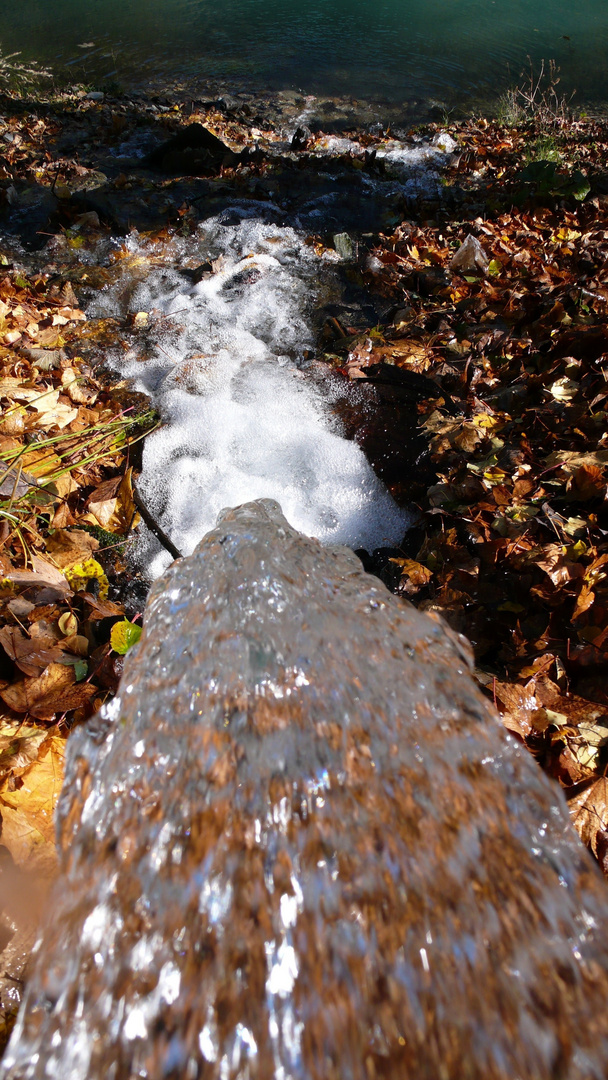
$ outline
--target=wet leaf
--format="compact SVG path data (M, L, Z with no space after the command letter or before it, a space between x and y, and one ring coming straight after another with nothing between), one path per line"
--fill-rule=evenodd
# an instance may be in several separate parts
M125 619L114 624L112 628L110 640L112 649L119 654L123 655L141 639L142 627Z

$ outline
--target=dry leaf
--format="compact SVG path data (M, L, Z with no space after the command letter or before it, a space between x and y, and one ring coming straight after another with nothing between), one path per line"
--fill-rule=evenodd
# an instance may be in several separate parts
M0 643L7 654L24 674L33 677L39 677L49 664L60 662L62 654L55 641L50 635L38 635L34 638L26 636L19 627L5 626L0 629Z
M10 708L19 713L26 713L40 720L50 720L57 714L62 714L85 705L96 691L95 687L87 683L75 684L75 676L73 667L59 664L50 664L39 678L29 678L13 684L0 691L0 696Z
M2 815L2 839L17 864L32 867L43 873L52 872L56 864L54 837L54 811L62 787L64 770L65 738L54 733L40 746L38 758L22 775L22 786L14 791L3 790L0 794L0 808Z
M4 785L9 778L21 776L38 757L40 745L48 736L48 728L37 725L28 725L20 721L1 721L0 726L0 784Z
M82 516L80 520L99 525L108 531L122 535L138 522L139 518L133 498L132 483L132 468L129 468L122 478L116 477L101 484L90 496L87 503L88 513Z
M72 593L69 584L63 575L59 575L55 567L50 566L49 570L44 569L40 572L23 570L19 571L11 571L5 575L5 579L13 584L16 589L27 594L27 598L31 601L40 604L48 603L69 597ZM34 556L32 560L35 565L45 563L45 561Z
M99 542L89 534L81 530L74 529L70 530L58 530L47 540L47 550L58 568L68 569L89 557L99 546Z
M577 793L569 799L568 805L573 823L583 842L590 848L594 855L598 856L598 847L608 831L608 778L601 777L582 792Z

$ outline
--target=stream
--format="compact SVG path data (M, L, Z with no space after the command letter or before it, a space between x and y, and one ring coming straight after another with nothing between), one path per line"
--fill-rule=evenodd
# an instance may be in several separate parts
M128 653L118 698L71 735L58 823L61 875L51 898L19 1017L0 1070L1 1080L371 1080L602 1080L608 1058L608 908L605 885L570 825L564 797L500 723L471 679L469 646L443 624L393 597L345 548L325 547L291 528L275 502L262 500L225 513L189 558L178 560L151 589L140 643Z
M331 311L364 329L380 319L365 288L351 282L360 279L366 259L349 256L365 228L378 228L387 213L402 212L410 199L439 195L441 173L455 144L444 132L432 142L388 140L379 155L383 171L373 175L344 165L345 154L364 152L357 143L342 137L328 136L323 151L305 168L289 170L289 157L284 158L281 177L251 182L250 188L239 192L209 190L209 182L200 179L184 196L178 180L172 200L189 198L202 219L188 237L173 229L165 240L153 241L137 229L75 257L81 272L95 262L108 269L108 282L101 289L89 290L88 319L114 319L125 328L122 346L108 351L104 358L136 390L146 394L160 414L163 426L145 440L139 489L151 514L181 552L190 553L223 508L262 497L278 500L292 526L323 541L371 550L400 544L412 515L396 504L340 417L345 408L359 410L365 428L365 390L332 375L330 366L317 361L320 325ZM172 560L142 524L134 558L149 578L157 577ZM107 212L103 189L87 193L86 205ZM401 451L413 466L412 433L403 433ZM311 244L311 234L323 234L331 246ZM122 190L113 194L113 206L123 198ZM138 189L128 195L135 206ZM415 428L415 406L409 424ZM166 201L167 187L158 189Z
M291 525L321 540L370 549L400 543L409 517L397 507L355 442L344 439L329 407L338 393L326 377L323 389L307 375L306 356L314 352L316 344L309 312L332 263L325 264L304 241L302 233L263 221L276 215L277 207L252 204L231 210L201 225L195 240L173 242L169 265L153 270L140 282L122 281L102 294L89 308L91 317L154 312L154 326L147 336L148 357L142 360L141 340L114 361L136 389L148 394L163 418L163 428L146 440L139 488L149 509L180 550L189 554L223 508L263 496L279 500ZM156 577L171 559L143 529L136 558ZM189 284L177 267L185 259L214 267L198 284ZM129 240L130 253L137 259L138 239ZM244 215L239 225L227 222Z
M243 189L197 177L152 183L145 163L126 194L106 180L79 197L86 212L141 214L123 234L71 249L62 238L30 258L44 264L60 244L85 295L88 319L109 321L121 331L106 363L153 401L163 423L145 442L140 490L154 516L187 557L173 562L142 525L134 558L152 584L141 641L129 651L117 697L70 736L57 821L60 875L48 902L16 1025L0 1068L0 1080L569 1080L604 1080L608 1055L608 901L599 872L573 831L563 796L500 722L473 680L470 646L442 622L391 595L350 550L400 544L412 515L395 501L341 418L344 403L365 413L371 399L316 359L320 326L328 312L369 328L374 304L362 286L366 229L377 229L387 211L405 215L409 198L441 196L440 174L452 148L443 135L431 142L386 141L377 173L354 167L342 138L328 141L323 155L301 163L285 157L280 173L249 179ZM186 229L146 235L144 218L170 198L199 208ZM15 235L32 221L16 206Z

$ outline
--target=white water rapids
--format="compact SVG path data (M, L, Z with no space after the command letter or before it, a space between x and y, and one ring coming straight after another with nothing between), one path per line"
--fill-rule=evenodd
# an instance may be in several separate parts
M97 297L88 312L95 316L153 312L144 360L136 341L131 351L112 361L137 389L149 395L162 416L163 426L146 440L139 489L152 513L182 552L190 553L224 508L260 498L276 498L293 527L324 542L369 548L401 542L408 519L377 478L359 446L343 437L324 396L300 368L307 350L315 348L310 310L323 262L293 229L264 223L259 208L248 206L246 213L259 215L234 225L221 224L221 217L204 222L193 239L177 240L174 267L152 268L144 280L126 290L124 280ZM171 560L142 526L137 560L156 578ZM194 286L175 269L181 259L221 260L221 268ZM135 255L141 242L134 233L127 243Z

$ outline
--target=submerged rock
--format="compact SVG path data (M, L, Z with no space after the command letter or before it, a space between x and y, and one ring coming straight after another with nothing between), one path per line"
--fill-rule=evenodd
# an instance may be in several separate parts
M571 828L563 799L527 753L505 732L471 680L468 646L442 624L392 597L345 549L326 549L290 528L275 502L263 501L226 512L191 557L177 562L151 590L141 642L127 657L119 700L71 738L58 829L62 871L21 1013L0 1074L1 1078L225 1078L321 1080L575 1080L605 1077L608 1054L608 906L605 885Z

